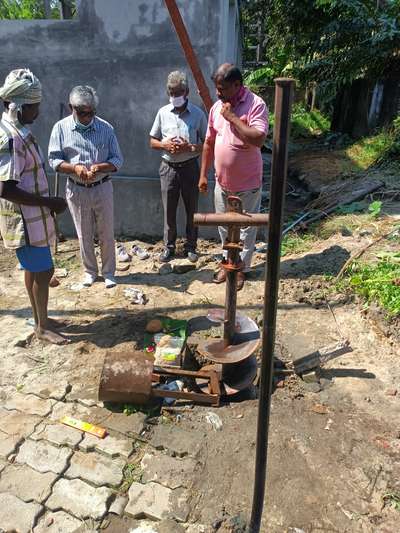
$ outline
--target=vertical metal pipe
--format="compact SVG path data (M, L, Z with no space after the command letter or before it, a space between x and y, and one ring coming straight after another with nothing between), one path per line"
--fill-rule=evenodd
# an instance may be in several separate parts
M224 347L232 345L235 332L236 313L237 305L237 282L238 270L226 270L226 291L225 304L224 327ZM227 242L232 243L239 243L240 237L240 227L228 226ZM238 265L240 260L239 250L235 249L228 249L228 263L234 265Z
M259 533L263 509L266 478L268 435L273 378L273 365L280 266L280 252L282 228L282 219L285 195L287 166L288 143L290 124L290 117L294 83L293 79L277 78L275 82L275 118L273 142L270 199L270 210L266 278L264 301L264 313L262 339L262 355L258 413L257 438L255 466L255 476L252 511L249 529L249 533Z
M232 345L235 331L236 312L237 302L237 271L226 271L226 290L225 305L224 328L224 347Z
M196 55L192 45L185 25L175 0L164 0L180 42L187 61L190 67L198 88L200 96L202 99L208 113L213 104L208 87L202 72Z

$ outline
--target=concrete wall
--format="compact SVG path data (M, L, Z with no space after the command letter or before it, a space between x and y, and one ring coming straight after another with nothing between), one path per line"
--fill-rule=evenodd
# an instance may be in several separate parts
M115 179L116 201L116 231L140 235L146 234L156 236L162 233L162 215L157 177L159 154L148 148L148 134L158 108L167 102L165 87L167 74L173 69L184 69L190 73L163 0L83 0L78 4L78 19L65 21L37 20L1 21L0 26L0 76L1 80L13 68L27 66L41 79L44 95L40 117L33 128L43 149L47 149L48 140L52 126L59 118L60 103L67 103L70 89L76 84L89 84L95 86L100 98L99 115L114 124L126 162ZM178 4L207 81L217 65L222 61L240 61L239 28L237 0L178 0ZM201 104L191 75L191 100ZM201 204L204 210L212 210L211 198ZM64 216L63 228L67 233L71 225ZM209 81L212 94L214 89Z

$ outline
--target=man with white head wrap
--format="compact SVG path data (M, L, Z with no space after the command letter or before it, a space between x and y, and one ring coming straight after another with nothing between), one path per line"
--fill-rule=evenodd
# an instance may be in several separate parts
M25 283L32 307L36 335L39 339L58 344L66 343L66 339L55 331L56 324L47 315L49 283L54 271L50 248L55 239L55 230L53 213L61 213L67 208L64 198L50 198L47 178L42 153L27 125L33 123L38 116L42 94L40 82L28 69L16 69L9 74L0 90L0 98L4 103L5 109L0 122L0 181L2 185L0 204L0 231L6 248L15 249L19 261L25 271Z
M96 109L98 105L98 96L91 86L78 86L73 88L70 94L70 103L71 115L56 123L53 128L49 145L49 162L54 170L67 174L66 197L79 240L81 257L85 271L83 285L90 287L97 278L98 268L94 245L95 228L100 241L102 272L106 288L110 288L116 285L114 274L116 265L114 236L113 189L110 174L117 171L122 165L123 159L113 127L106 121L96 116Z

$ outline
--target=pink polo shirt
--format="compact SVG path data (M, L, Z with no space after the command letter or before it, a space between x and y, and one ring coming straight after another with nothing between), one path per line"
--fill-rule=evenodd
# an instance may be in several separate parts
M262 182L263 163L261 155L261 149L253 145L247 144L241 139L234 126L224 119L220 113L222 102L218 100L210 110L207 134L206 138L215 140L215 163L216 178L222 188L231 192L239 192L259 188ZM266 134L268 130L268 111L265 102L245 87L243 95L233 110L237 116L249 126L257 129Z

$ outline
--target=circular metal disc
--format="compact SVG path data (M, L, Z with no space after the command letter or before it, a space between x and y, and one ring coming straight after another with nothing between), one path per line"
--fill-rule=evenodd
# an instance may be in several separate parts
M260 332L255 322L245 315L238 314L237 317L238 324L237 331L234 338L233 344L225 348L223 339L208 339L199 343L197 347L198 352L204 357L214 362L221 363L236 363L245 359L251 356L259 346L260 338Z

